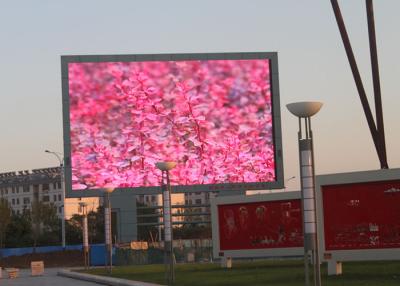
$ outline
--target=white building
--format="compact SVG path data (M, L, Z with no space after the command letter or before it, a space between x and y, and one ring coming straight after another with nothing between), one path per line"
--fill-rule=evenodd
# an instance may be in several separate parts
M31 171L26 170L16 172L0 173L0 197L7 200L14 214L20 214L24 212L24 210L30 210L32 202L36 200L46 203L51 203L55 205L59 217L61 217L63 204L62 197L62 192L60 174L60 168L58 167L51 168L35 169ZM77 199L73 199L66 199L65 204L65 216L67 220L74 214L80 212L79 202L83 201L88 204L88 211L96 210L99 204L99 198L87 198Z

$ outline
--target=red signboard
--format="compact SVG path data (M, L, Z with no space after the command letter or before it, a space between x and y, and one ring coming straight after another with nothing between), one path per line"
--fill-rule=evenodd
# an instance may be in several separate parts
M324 216L324 224L325 250L344 250L398 248L400 247L400 180L394 180L392 181L387 181L347 184L322 186L322 192Z
M303 235L302 230L303 226L301 212L301 203L298 198L293 200L269 201L261 202L243 203L222 205L218 205L220 251L229 250L258 249L276 248L299 247L303 247Z

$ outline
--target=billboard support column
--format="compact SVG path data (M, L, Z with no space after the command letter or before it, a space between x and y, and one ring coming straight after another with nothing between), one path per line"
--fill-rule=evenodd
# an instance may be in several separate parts
M173 285L175 280L174 263L173 240L172 214L171 203L171 188L170 184L169 171L176 166L176 162L160 162L156 164L156 167L162 171L161 183L163 202L163 210L164 232L164 239L165 259L164 264L165 262L166 280L168 285Z
M112 239L111 218L111 212L110 193L115 189L111 188L109 188L105 190L104 206L104 214L105 234L105 238L106 260L106 266L108 266L108 270L111 275L112 271Z
M310 285L309 272L309 255L311 251L314 270L314 285L319 286L321 285L320 263L318 247L317 221L316 210L315 187L315 174L314 163L313 140L310 118L319 111L322 106L322 103L314 102L300 102L296 103L288 104L287 107L291 113L298 117L299 123L298 139L299 147L299 158L301 181L301 193L302 199L303 221L304 247L305 280L306 286ZM302 125L304 125L304 129L303 131Z

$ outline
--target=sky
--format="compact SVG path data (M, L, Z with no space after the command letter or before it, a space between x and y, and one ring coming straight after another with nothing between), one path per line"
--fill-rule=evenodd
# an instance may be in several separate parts
M313 100L323 102L324 106L312 120L314 135L316 174L323 174L378 169L380 165L373 144L329 0L246 0L217 0L188 1L178 0L116 1L94 0L37 1L1 0L0 5L0 131L0 172L4 172L56 166L58 162L54 156L44 153L45 149L63 152L60 55L176 53L246 52L278 52L282 123L285 178L297 177L286 182L288 189L299 189L299 176L297 136L297 119L287 111L285 105L292 102ZM399 19L400 0L374 0L378 53L380 68L386 138L389 168L400 168L400 134L399 130L400 84L400 58L397 53L400 49ZM370 66L365 1L359 0L346 1L342 0L340 4L371 106L374 111L371 70Z

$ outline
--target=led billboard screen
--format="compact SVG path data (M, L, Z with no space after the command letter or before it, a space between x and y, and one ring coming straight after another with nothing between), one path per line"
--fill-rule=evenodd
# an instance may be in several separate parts
M69 159L66 170L67 188L74 191L96 190L108 187L121 188L151 188L159 185L161 172L154 166L157 161L177 161L177 167L170 172L171 184L185 190L226 188L231 189L257 189L282 185L282 173L278 92L276 75L273 68L276 63L276 54L255 54L249 56L238 54L222 54L211 59L210 55L186 55L186 60L176 55L123 56L109 57L63 57L63 76L65 152Z

